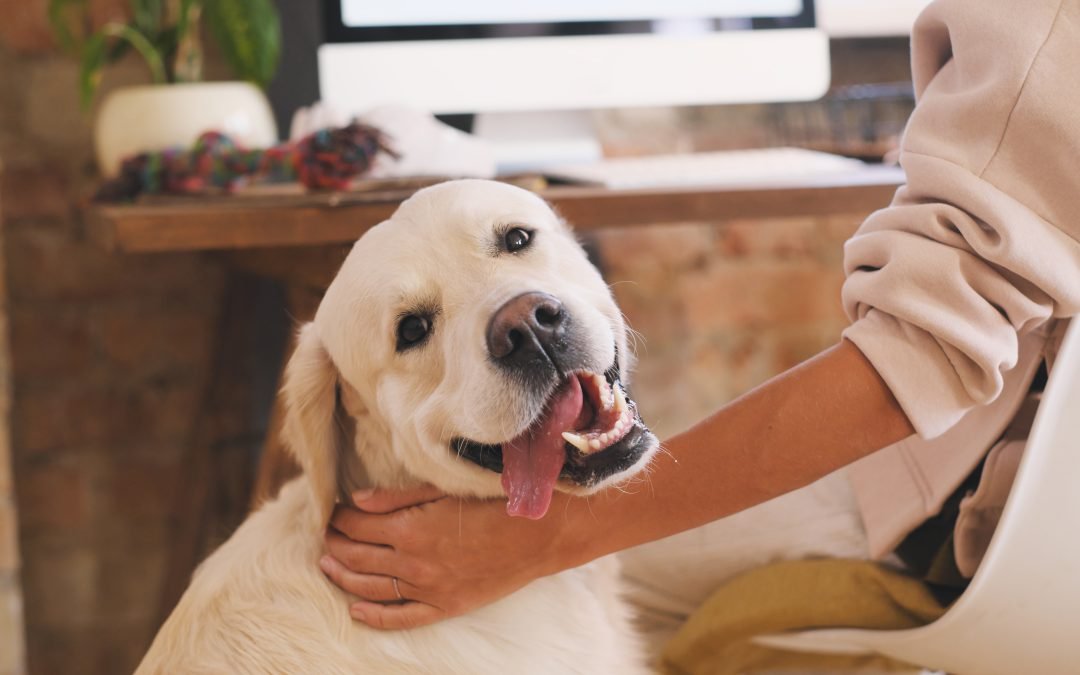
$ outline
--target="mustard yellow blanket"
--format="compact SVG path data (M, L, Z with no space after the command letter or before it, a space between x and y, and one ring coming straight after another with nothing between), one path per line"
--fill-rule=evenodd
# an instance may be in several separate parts
M778 563L745 573L720 588L686 623L664 650L659 669L665 675L702 675L864 673L911 671L911 666L877 656L820 655L789 652L758 646L750 641L754 636L820 628L856 627L866 629L895 630L922 626L940 617L946 611L922 581L871 562L825 559Z

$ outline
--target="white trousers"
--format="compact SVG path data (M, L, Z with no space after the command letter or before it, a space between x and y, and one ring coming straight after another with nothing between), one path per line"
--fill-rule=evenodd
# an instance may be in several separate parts
M686 620L720 585L739 573L773 562L823 557L865 559L869 556L865 532L845 470L840 470L806 487L696 529L655 542L630 549L620 554L629 599L639 612L640 624L651 653L655 656Z

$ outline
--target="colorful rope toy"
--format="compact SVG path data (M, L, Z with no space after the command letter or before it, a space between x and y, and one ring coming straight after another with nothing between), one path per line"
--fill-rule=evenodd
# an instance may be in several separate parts
M251 183L282 183L299 182L311 190L345 190L352 179L367 172L380 151L396 157L385 135L377 128L355 122L346 126L321 130L294 142L283 143L266 149L250 150L241 147L225 134L213 131L202 133L190 150L172 149L138 154L124 161L119 176L103 185L94 198L99 201L115 201L131 199L141 194L201 194L221 190L229 193Z

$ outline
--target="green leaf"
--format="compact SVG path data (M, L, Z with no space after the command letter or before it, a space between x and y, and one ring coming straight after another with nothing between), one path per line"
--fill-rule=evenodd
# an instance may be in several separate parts
M223 54L239 77L266 87L272 79L277 67L280 54L281 34L279 17L272 0L213 0L205 4L204 9L214 36L221 48Z
M106 64L110 64L119 60L128 54L132 50L131 44L123 41L115 41L107 50L105 61Z
M90 37L83 46L82 55L82 60L79 77L80 100L84 110L89 109L101 80L103 68L108 48L105 34L98 33Z
M181 0L179 5L177 26L175 27L176 37L178 43L186 39L189 30L193 30L198 31L197 21L202 11L203 0ZM193 17L196 25L192 25Z
M165 12L165 0L130 0L134 26L147 35L153 35L161 31Z
M162 57L165 61L169 61L175 54L178 44L177 38L178 32L176 27L170 27L156 35L152 41L155 49Z
M148 38L133 26L117 23L109 23L104 26L101 35L118 38L126 41L144 58L150 70L154 83L161 84L168 82L167 74L162 57Z
M168 59L172 66L174 80L180 82L202 81L203 53L199 23L203 8L202 0L182 0L179 9L180 13L178 23L175 30L175 48L167 53Z
M77 35L72 29L73 23L81 28L81 25L86 18L86 0L49 0L47 14L53 33L62 49L76 55L80 49L81 35Z

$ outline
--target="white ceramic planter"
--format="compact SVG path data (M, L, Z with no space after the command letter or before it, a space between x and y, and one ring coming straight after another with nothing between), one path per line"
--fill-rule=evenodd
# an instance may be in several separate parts
M247 82L213 82L141 86L118 89L107 96L99 109L95 125L95 141L98 163L103 174L108 177L116 176L123 159L135 153L190 145L203 132L213 130L224 132L246 147L265 147L278 142L277 131L269 104L261 90Z

